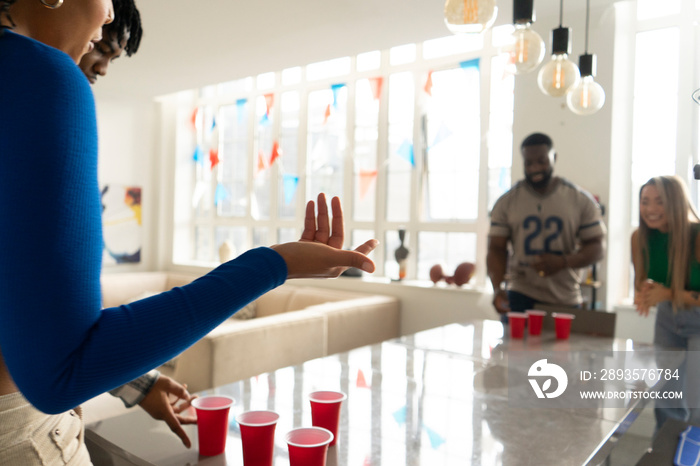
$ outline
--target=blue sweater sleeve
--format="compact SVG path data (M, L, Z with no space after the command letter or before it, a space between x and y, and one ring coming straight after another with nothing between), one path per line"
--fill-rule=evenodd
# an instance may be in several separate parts
M0 178L0 350L15 383L32 404L46 413L61 413L101 393L128 382L179 354L248 302L283 283L288 273L283 259L271 249L258 247L187 285L119 308L101 309L100 279L102 251L101 208L97 179L97 136L94 100L87 80L66 54L24 37L8 32L0 35L0 157L3 162Z

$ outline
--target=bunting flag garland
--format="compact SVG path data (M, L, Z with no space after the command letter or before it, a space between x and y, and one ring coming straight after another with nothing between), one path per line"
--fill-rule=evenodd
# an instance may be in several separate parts
M281 148L280 150L278 141L274 141L271 153L269 165L272 166L276 160L277 158L281 157L282 153Z
M238 121L239 125L243 123L245 120L245 109L247 101L247 99L243 98L242 99L238 99L236 102L237 112Z
M465 61L459 63L460 67L464 70L467 70L471 68L473 68L479 71L479 65L480 61L479 57L474 59Z
M213 170L216 165L220 162L220 160L218 156L218 151L219 150L211 148L209 152L209 158L211 165L211 169Z
M285 201L285 205L290 205L293 201L295 196L299 181L299 177L294 175L285 174L283 177L283 185Z
M432 96L432 84L433 86L432 79L432 75L433 71L432 70L428 72L428 75L424 86L424 90L428 95Z
M212 133L216 127L217 123L216 122L216 117L212 118L212 124L210 130Z
M324 115L324 119L323 124L325 125L331 115L331 105L329 104L326 108Z
M381 97L383 86L384 78L382 77L369 78L369 83L374 99L378 101Z
M443 121L441 124L435 137L432 143L428 148L432 148L452 135L452 132Z
M263 126L270 124L270 122L269 117L267 113L264 113L259 122L260 125Z
M397 152L397 154L406 160L411 163L412 166L415 166L414 152L413 145L410 141L404 140Z
M360 170L359 175L359 186L360 198L361 200L365 198L368 191L377 177L377 170Z
M342 83L338 84L335 84L331 85L331 89L333 94L333 107L337 109L338 107L338 91L344 87L346 87L346 84Z

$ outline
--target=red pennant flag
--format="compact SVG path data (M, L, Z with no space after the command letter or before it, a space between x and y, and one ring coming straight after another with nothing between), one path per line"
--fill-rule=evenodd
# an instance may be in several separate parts
M370 387L367 383L363 373L362 370L358 370L358 372L356 384L357 388L370 388Z
M364 199L370 187L378 175L376 170L371 171L365 170L361 170L359 173L359 183L360 199Z
M428 76L424 87L424 90L427 94L432 96L432 70L428 72Z
M257 173L259 173L265 170L266 166L264 158L263 152L260 150L258 154Z
M384 78L382 77L377 77L373 78L370 78L369 81L373 96L375 100L379 100L381 96L383 86Z
M218 151L219 150L211 148L209 154L209 158L211 165L211 169L213 169L220 161L218 155Z
M274 95L273 93L269 93L264 95L266 102L266 114L269 116L272 108L274 104Z
M197 106L193 111L190 118L190 121L193 129L196 129L196 122L199 110L199 109Z
M324 116L324 120L323 124L325 125L327 122L331 114L331 105L329 104L326 109L325 112Z
M274 163L276 159L280 157L282 154L281 148L280 150L278 141L275 141L273 144L270 160L270 166Z

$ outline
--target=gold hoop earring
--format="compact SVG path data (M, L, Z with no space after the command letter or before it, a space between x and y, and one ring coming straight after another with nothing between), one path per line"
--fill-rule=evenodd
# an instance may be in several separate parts
M65 0L56 0L56 2L52 4L50 2L49 4L47 0L40 0L41 4L47 8L52 10L61 7L64 1Z

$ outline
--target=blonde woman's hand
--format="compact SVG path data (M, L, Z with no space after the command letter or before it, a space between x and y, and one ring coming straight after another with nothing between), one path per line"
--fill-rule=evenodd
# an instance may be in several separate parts
M671 290L658 282L648 279L642 284L641 288L635 298L635 303L640 314L645 316L648 315L649 309L661 302L666 301L670 301L672 297Z
M373 239L366 242L353 251L343 250L344 238L344 226L342 209L340 201L336 196L331 201L332 219L329 215L325 196L322 192L318 197L318 214L313 200L307 203L305 216L304 229L300 241L272 246L274 250L280 254L287 264L288 278L335 278L350 267L354 267L370 273L375 271L375 264L366 256L377 246L378 241Z

